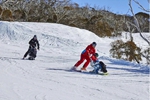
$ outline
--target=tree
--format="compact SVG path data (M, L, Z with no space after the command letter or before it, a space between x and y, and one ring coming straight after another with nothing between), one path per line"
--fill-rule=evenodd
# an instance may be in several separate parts
M148 23L144 23L146 19L146 22L149 22L149 16L147 14L143 13L138 13L135 15L132 8L131 2L132 0L129 0L129 5L131 9L131 11L133 15L133 19L131 20L135 20L133 22L131 21L125 20L126 25L127 29L130 34L130 40L124 43L123 41L119 40L111 43L111 47L112 47L110 50L110 55L111 53L114 58L116 58L123 59L131 61L135 60L138 63L140 63L140 60L142 60L141 56L144 56L142 57L146 58L148 65L150 61L150 53L149 49L150 49L149 47L146 49L142 52L142 48L137 47L135 43L134 44L134 39L132 35L132 34L135 30L136 29L139 33L143 40L145 40L148 44L148 46L150 46L150 43L148 38L143 36L142 31L143 30L147 28L145 24L146 24ZM146 10L135 0L133 0L136 3L145 11L148 11Z
M142 35L142 33L139 21L135 15L133 10L131 2L133 1L131 0L129 0L129 4L131 11L132 14L135 21L135 23L128 23L135 27L138 31L143 40L145 40L148 44L150 47L150 42L147 38ZM146 59L149 63L150 59L149 57L150 53L149 55L149 49L147 50L145 50L143 54L141 51L142 56L145 58L146 58ZM150 11L145 9L140 3L135 0L132 0L137 4L138 4L143 11L150 12ZM148 53L145 53L146 52ZM146 54L148 55L145 55Z
M129 4L131 11L132 14L134 18L135 23L129 23L136 28L140 34L140 35L148 44L150 47L150 41L147 40L142 34L142 33L139 22L134 13L133 10L131 2L132 0L129 0ZM139 5L144 11L150 12L150 11L149 11L145 9L144 8L141 4L140 6L140 3L135 0L133 0L133 1Z

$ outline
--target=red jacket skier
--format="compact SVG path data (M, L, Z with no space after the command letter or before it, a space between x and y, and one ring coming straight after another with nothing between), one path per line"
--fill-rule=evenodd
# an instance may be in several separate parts
M82 63L83 63L84 60L86 60L86 61L82 68L80 69L82 70L86 70L86 69L90 62L90 58L94 53L95 55L96 49L95 51L96 44L97 46L96 42L93 42L93 43L87 46L85 50L83 50L81 54L80 59L74 66L73 69L76 70L78 66Z

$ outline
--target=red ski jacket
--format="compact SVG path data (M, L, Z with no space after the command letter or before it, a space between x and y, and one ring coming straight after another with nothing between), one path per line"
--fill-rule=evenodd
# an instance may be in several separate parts
M90 45L88 45L84 51L83 50L82 54L86 55L90 55L93 54L91 55L95 54L95 49L92 45L91 43Z
M95 62L99 59L93 55L92 54L91 60L92 58L92 62L93 61Z

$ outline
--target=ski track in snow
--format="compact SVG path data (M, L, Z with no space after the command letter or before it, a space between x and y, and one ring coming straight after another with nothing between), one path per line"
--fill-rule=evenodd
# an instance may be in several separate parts
M109 75L105 76L100 75L88 74L76 72L69 72L70 69L79 58L81 50L86 45L91 41L95 40L95 36L91 40L83 42L79 42L78 39L65 39L65 36L62 38L56 35L53 35L53 31L60 33L61 31L52 26L53 30L51 30L52 35L47 33L49 32L44 29L45 33L41 33L44 31L40 28L39 30L33 31L36 27L31 24L23 23L5 23L3 28L8 30L3 30L3 34L0 35L0 43L2 47L0 50L0 80L1 78L0 87L0 100L71 100L98 100L102 99L107 100L149 100L149 74L146 70L141 70L138 65L123 61L110 58L106 55L99 58L106 63ZM23 55L28 48L28 42L35 32L39 35L40 45L41 48L38 52L36 60L32 61L26 60L22 60ZM89 65L88 70L93 70ZM99 40L96 38L97 42L102 40ZM11 26L8 25L11 24Z

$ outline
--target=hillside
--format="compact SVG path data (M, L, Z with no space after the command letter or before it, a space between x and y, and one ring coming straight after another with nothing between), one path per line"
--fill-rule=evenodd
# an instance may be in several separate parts
M118 35L124 31L129 32L129 30L131 30L135 33L139 32L137 29L133 24L136 24L133 15L129 15L125 14L123 15L114 13L108 10L104 7L105 8L94 7L94 8L87 5L80 7L79 4L75 3L70 0L36 0L32 1L28 0L4 0L0 1L0 20L5 21L9 21L30 22L41 22L54 23L58 23L79 28L88 30L92 32L101 37L109 36ZM139 12L135 14L142 32L149 32L149 14L144 12ZM127 24L128 23L133 23L131 24Z
M77 28L66 26L61 24L43 23L37 23L15 22L7 22L1 21L0 24L0 70L0 100L71 100L101 100L99 99L108 100L149 100L149 87L150 83L149 76L149 70L150 66L145 65L144 62L139 66L138 64L125 61L121 60L117 60L109 57L109 51L110 45L108 44L118 38L101 38L97 36L93 33L89 31ZM79 59L81 51L89 44L94 41L98 43L96 49L100 56L99 59L103 61L107 65L107 69L110 74L106 76L96 75L74 72L70 72L69 70ZM40 50L38 51L36 60L32 61L26 60L22 60L23 55L27 51L28 47L28 41L36 34L40 44ZM138 45L145 47L148 45L141 39L138 34L135 34L135 40ZM92 70L92 67L89 65L87 70ZM124 35L121 38L125 41L126 39ZM150 34L144 34L148 36ZM81 64L80 68L83 66Z

